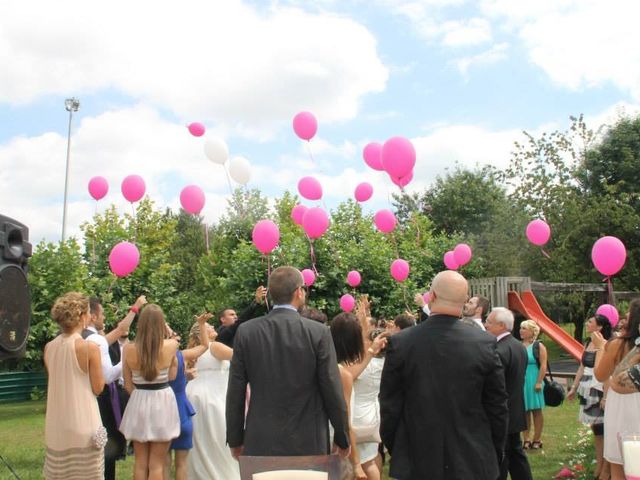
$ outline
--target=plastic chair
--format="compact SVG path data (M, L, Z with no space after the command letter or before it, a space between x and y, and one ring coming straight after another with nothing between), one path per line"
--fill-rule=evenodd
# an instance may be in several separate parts
M340 457L336 455L322 455L318 456L239 456L239 463L241 480L282 480L286 479L307 480L340 480ZM260 476L255 474L268 474ZM309 476L303 476L306 472Z

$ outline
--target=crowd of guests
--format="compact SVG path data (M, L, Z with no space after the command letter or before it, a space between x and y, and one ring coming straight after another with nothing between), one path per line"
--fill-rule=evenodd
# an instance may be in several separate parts
M134 479L169 479L173 464L176 479L240 479L238 460L243 455L287 456L337 453L342 458L345 478L380 480L384 463L391 457L390 474L395 479L499 479L528 480L533 479L525 450L543 449L543 380L547 372L547 349L537 338L541 330L533 320L522 321L514 337L515 318L509 309L491 308L487 299L477 296L468 299L468 283L460 274L446 270L433 278L428 305L417 295L418 312L404 312L388 320L372 318L368 297L362 294L353 313L341 313L329 321L323 312L306 307L306 290L299 270L282 266L271 273L268 286L271 308L265 315L253 318L267 307L267 288L258 287L253 302L238 316L233 308L225 308L217 317L217 330L209 322L213 316L207 312L196 317L183 350L159 305L148 304L142 295L112 331L104 333L104 312L99 300L71 291L54 303L52 315L62 332L46 346L44 358L49 377L45 434L46 452L44 472L45 479L114 479L116 462L134 448ZM640 430L640 351L635 344L640 334L640 301L633 301L619 336L613 336L607 318L597 315L587 321L588 341L569 398L580 397L580 421L593 426L599 479L624 479L617 434L635 424ZM134 341L128 339L133 319L138 318Z

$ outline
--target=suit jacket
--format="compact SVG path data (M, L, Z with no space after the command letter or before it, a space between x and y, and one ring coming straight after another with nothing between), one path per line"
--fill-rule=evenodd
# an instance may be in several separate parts
M231 363L226 403L227 441L230 447L244 446L244 455L284 456L329 454L328 420L335 429L334 442L343 449L349 446L347 411L338 369L336 355L329 329L320 323L302 317L291 309L279 308L271 311L268 315L254 319L240 325L235 336L233 357ZM248 384L250 384L250 399L245 423L245 402Z
M526 369L528 360L526 348L522 344L510 334L497 341L497 351L503 365L505 374L506 389L508 394L508 406L509 414L508 433L517 433L526 430L526 419L524 401L524 382Z
M390 476L403 480L456 480L460 479L495 480L499 473L498 463L503 455L507 431L507 399L503 369L496 351L496 338L478 329L470 328L453 316L432 314L427 321L392 336L389 341L383 370L379 397L381 409L381 437L391 454Z

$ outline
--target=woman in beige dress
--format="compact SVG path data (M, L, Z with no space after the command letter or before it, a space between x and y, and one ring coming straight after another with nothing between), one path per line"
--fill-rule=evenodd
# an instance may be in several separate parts
M85 295L75 292L70 292L57 299L51 311L52 317L62 329L62 333L44 347L44 361L48 376L47 404L45 426L46 454L43 475L46 480L103 479L104 453L103 446L94 442L94 437L102 425L96 397L104 388L104 380L102 372L99 347L93 343L83 340L80 334L89 319L89 300Z

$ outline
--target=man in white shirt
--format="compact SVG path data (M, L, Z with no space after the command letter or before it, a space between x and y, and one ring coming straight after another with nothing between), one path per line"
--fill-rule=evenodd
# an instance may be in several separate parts
M105 480L115 480L115 463L118 458L122 458L126 448L126 441L118 429L122 414L118 389L118 381L122 373L122 360L113 366L109 352L109 346L118 340L123 334L128 333L130 326L139 310L146 302L145 296L140 296L124 318L112 331L105 335L103 334L105 317L103 307L99 299L95 297L90 297L90 321L82 333L82 337L91 342L95 343L100 348L102 370L105 381L105 387L102 393L97 398L102 421L107 431L108 441L105 447Z
M483 321L489 310L490 304L487 298L479 296L474 296L466 302L463 308L462 317L461 321L484 331L486 330Z

